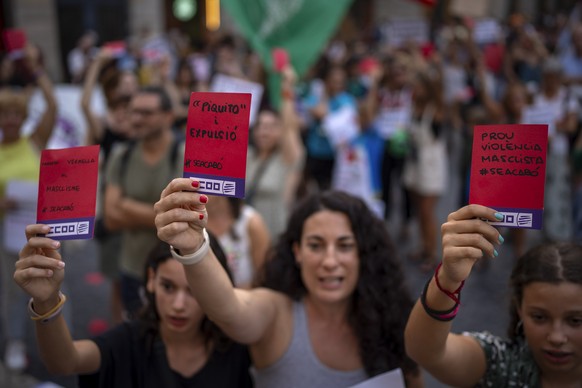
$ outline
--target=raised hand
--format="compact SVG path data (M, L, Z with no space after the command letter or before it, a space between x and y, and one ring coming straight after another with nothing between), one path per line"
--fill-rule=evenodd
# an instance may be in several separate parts
M178 178L170 182L166 188L162 192L160 200L153 206L156 213L155 221L158 237L180 251L180 254L187 255L196 251L204 243L204 237L202 231L206 225L208 216L206 208L208 197L205 195L197 193L200 182L186 178Z
M115 55L114 50L108 47L104 47L100 48L97 54L93 60L100 64L98 65L102 65L114 59Z
M27 242L19 254L19 259L15 265L14 280L25 292L33 298L35 302L44 302L55 297L60 289L61 284L64 278L64 263L61 258L61 256L57 250L60 246L60 242L44 237L36 237L49 233L49 226L40 224L26 226L26 230Z
M497 229L485 221L498 221L495 210L479 205L468 205L450 214L441 228L442 232L442 243L443 255L441 272L440 276L452 283L460 283L468 277L476 261L483 258L498 256L495 247L504 241Z
M24 60L26 65L30 71L34 73L38 71L42 68L42 64L40 58L41 56L39 48L33 44L27 43L24 49Z
M291 64L287 64L282 70L281 75L282 73L282 81L285 86L289 86L291 87L296 84L297 79L297 75L292 65Z

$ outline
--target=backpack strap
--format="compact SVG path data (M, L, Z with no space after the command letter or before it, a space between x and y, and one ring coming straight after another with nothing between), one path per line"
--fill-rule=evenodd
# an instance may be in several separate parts
M181 143L180 139L176 136L174 136L173 141L170 152L170 164L171 168L173 168L177 165L178 161L179 147Z
M130 157L132 154L135 147L136 143L135 141L129 141L126 148L123 153L121 157L119 175L119 181L122 187L123 187L123 183L125 179L127 172L128 165Z

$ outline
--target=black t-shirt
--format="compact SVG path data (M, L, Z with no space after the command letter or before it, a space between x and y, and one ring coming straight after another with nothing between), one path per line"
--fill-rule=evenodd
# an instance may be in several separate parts
M206 364L196 373L190 377L184 377L171 369L167 361L165 348L163 342L158 338L148 350L137 321L123 324L93 339L101 351L101 369L92 375L79 375L79 388L132 388L213 387L230 387L251 388L253 384L249 374L250 360L247 348L239 344L232 343L224 353L216 350L211 354Z

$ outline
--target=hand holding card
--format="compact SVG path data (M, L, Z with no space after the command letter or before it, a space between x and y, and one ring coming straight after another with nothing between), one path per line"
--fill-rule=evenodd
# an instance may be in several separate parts
M239 93L222 93L200 92L191 94L187 123L184 163L184 176L200 181L199 192L214 195L232 196L240 198L244 197L245 190L246 160L248 141L249 120L251 107L251 94Z
M52 229L47 236L57 240L84 239L89 239L93 236L97 187L98 170L99 146L88 146L63 149L42 151L38 193L37 222L50 225Z

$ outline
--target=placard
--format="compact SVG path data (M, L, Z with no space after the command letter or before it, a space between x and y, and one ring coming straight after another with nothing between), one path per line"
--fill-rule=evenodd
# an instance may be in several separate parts
M504 219L500 222L491 222L491 224L503 226L536 229L541 229L544 203L544 192L548 138L548 125L532 125L522 124L520 125L493 125L475 126L474 131L469 203L483 205L493 208L504 215Z
M82 94L82 88L77 85L58 84L54 86L54 94L57 101L58 109L56 121L50 138L46 148L51 149L60 149L80 146L85 143L87 131L87 122L82 112L79 108L79 104ZM22 133L26 135L32 133L41 119L46 109L46 103L40 90L36 90L31 97L28 106L28 116L22 127ZM107 109L105 99L101 88L95 88L92 94L90 103L91 109L96 116L105 115Z
M217 74L213 76L210 86L210 92L237 93L250 93L252 96L250 116L250 126L254 125L258 116L261 101L264 91L264 86L258 83L222 74Z
M50 225L51 229L47 236L57 240L88 239L92 238L94 227L97 189L99 145L42 151L38 192L37 217L37 222Z
M250 110L251 110L251 94L245 93L229 93L195 92L191 94L188 111L185 154L184 159L184 177L194 178L200 182L199 192L209 194L244 198Z
M397 369L377 375L361 383L354 385L348 388L405 388L405 382L403 374L401 369L397 367Z
M397 47L402 45L409 41L415 42L421 44L428 42L430 35L430 28L429 23L424 20L417 20L411 19L409 20L395 20L385 24L382 28L382 34L385 40L387 40L390 45Z
M346 145L352 140L356 138L360 132L360 128L359 124L358 115L356 108L350 105L344 105L344 106L334 111L328 113L322 120L321 125L332 146L335 148Z
M477 20L473 29L473 38L476 43L482 45L494 42L498 42L503 35L502 34L503 32L502 27L498 21L492 18Z
M26 44L27 40L26 34L24 30L16 28L11 28L3 31L2 36L3 34L3 39L6 51L11 52L19 50L23 50Z
M453 0L450 4L450 13L453 15L465 17L480 18L486 17L490 7L489 0Z

